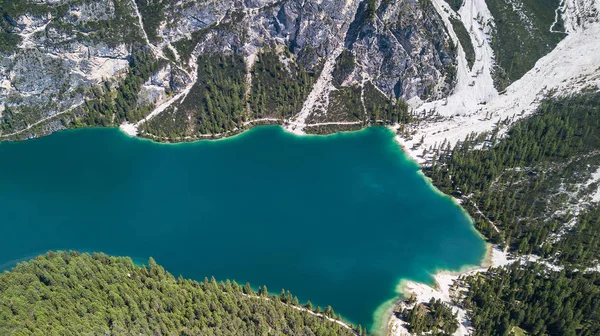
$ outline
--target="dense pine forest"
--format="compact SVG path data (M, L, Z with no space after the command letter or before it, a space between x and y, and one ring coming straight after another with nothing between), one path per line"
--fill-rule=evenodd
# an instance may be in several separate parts
M335 322L299 309L298 299L283 290L281 296L269 296L265 286L258 292L253 291L249 284L242 286L233 281L216 282L214 278L198 282L174 277L150 259L147 266L135 266L130 258L113 257L102 254L82 254L75 252L49 252L0 275L0 335L126 335L333 335L352 335L356 332ZM322 311L325 316L336 317L331 306Z
M259 54L256 63L252 69L252 90L249 99L249 104L255 118L279 118L283 119L291 117L299 112L303 104L319 74L314 72L307 72L302 67L297 65L295 61L290 58L291 54L287 52L280 55L273 51L269 51Z
M394 124L396 123L405 124L413 121L413 117L410 115L408 103L398 98L395 102L388 98L371 83L367 82L363 88L364 94L365 108L367 112L367 118L369 122L373 124L380 123L386 124L390 123Z
M457 18L450 16L450 21L463 49L465 53L467 64L470 70L472 68L475 61L475 50L468 32L461 20Z
M143 125L141 129L142 135L147 133L160 138L176 139L188 136L192 137L206 133L216 134L233 130L241 126L247 117L244 95L246 90L245 73L245 62L242 56L235 54L224 56L202 56L198 58L197 81L188 94L181 98L177 106L170 107L162 113Z
M471 319L477 335L485 336L526 334L537 335L600 335L600 273L596 272L564 271L556 271L535 263L524 265L516 263L509 267L490 269L486 275L474 275L463 280L470 288L463 302L465 308L471 311Z
M596 190L597 183L584 186L600 163L600 94L591 92L559 99L549 99L543 102L534 115L514 124L505 137L500 137L499 131L478 137L472 136L452 148L445 144L433 149L433 163L424 170L436 186L446 193L464 199L464 206L475 220L475 227L493 242L508 246L511 250L521 254L533 253L565 263L587 266L593 266L600 254L600 228L597 205L584 209L578 215L576 211L564 213L559 210L571 207L586 200L575 196ZM564 229L567 222L575 223L572 228Z
M475 227L492 242L506 247L516 255L534 254L563 267L549 267L542 263L514 264L506 268L497 268L459 280L460 285L468 290L457 304L466 309L476 335L596 335L600 333L600 273L586 270L597 265L600 255L600 206L588 197L599 189L598 182L587 183L600 165L600 95L595 89L568 97L546 99L532 116L514 123L504 135L499 130L512 120L498 120L498 128L492 133L470 136L452 148L446 142L424 152L432 159L423 169L436 186L446 193L461 199L464 207L475 221ZM413 310L404 310L402 317L420 331L438 332L439 325L445 321L444 315L434 315L422 307L421 319Z
M447 304L438 299L431 298L431 300L426 304L417 304L412 308L405 308L399 313L399 317L403 320L409 323L409 331L414 334L420 335L426 332L436 336L452 335L458 328L457 316Z
M496 88L501 91L515 81L521 78L525 73L533 68L538 59L550 52L567 35L563 31L561 18L552 26L555 19L556 10L563 3L559 0L537 0L519 1L519 5L511 1L501 0L487 0L486 3L494 19L493 33L491 43L496 59L496 66L493 74ZM461 1L448 0L456 2ZM552 27L553 31L548 28Z

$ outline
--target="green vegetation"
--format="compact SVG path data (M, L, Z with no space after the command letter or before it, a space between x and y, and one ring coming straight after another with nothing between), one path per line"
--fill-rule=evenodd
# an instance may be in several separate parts
M309 126L304 129L306 134L325 135L337 133L342 132L348 132L357 131L362 129L365 127L361 122L356 124L333 124L314 126Z
M85 101L83 116L75 120L71 127L96 126L117 126L124 121L135 122L142 119L151 109L147 106L138 106L137 99L141 86L160 66L160 62L156 61L149 50L144 47L138 46L130 61L130 71L120 85L115 89L111 88L108 83L104 86L100 88L96 88L91 91L93 97Z
M22 15L29 13L33 15L41 15L52 11L54 9L49 5L41 3L36 3L32 1L22 0L0 0L0 13L2 13L2 17L1 19L9 22L15 20Z
M445 143L434 151L433 164L424 171L442 191L465 199L464 206L474 219L476 228L493 242L507 245L514 251L525 254L533 252L544 257L556 258L562 262L571 264L592 265L600 253L600 233L599 209L593 208L576 219L577 226L565 232L562 228L573 215L559 213L571 202L580 202L580 198L571 199L563 196L565 186L585 182L600 163L600 93L594 91L570 97L545 100L532 117L518 122L511 128L507 137L499 141L497 132L476 138L471 136L451 150ZM555 235L563 236L552 244L548 239ZM474 149L483 144L484 149Z
M245 79L245 63L243 57L237 54L216 56L202 55L198 59L197 81L188 94L180 100L176 106L172 106L148 122L142 125L140 131L155 136L172 139L211 133L216 134L230 131L242 126L247 116L244 95L246 90Z
M20 36L10 33L10 29L8 25L4 20L0 20L0 53L9 53L13 52L21 40Z
M510 335L518 330L524 330L528 335L600 335L600 273L596 272L591 273L550 270L539 264L529 264L522 266L517 263L507 268L492 268L484 275L474 275L463 280L469 288L464 304L469 312L469 316L477 335Z
M454 17L450 16L450 21L462 47L465 53L467 62L469 69L472 69L475 59L475 52L469 33L466 29L462 21Z
M464 1L465 0L445 0L451 7L453 10L457 11L461 8Z
M142 17L143 27L148 37L151 42L156 42L158 39L157 33L160 23L164 19L164 15L163 10L166 4L167 0L135 0L138 7L140 13Z
M12 53L20 42L21 40L20 36L11 33L12 29L11 21L7 20L10 18L5 8L6 5L3 3L7 0L0 0L0 53Z
M409 331L414 334L419 335L425 333L429 333L432 335L452 335L458 328L457 315L453 313L451 308L440 300L436 300L433 297L428 304L416 304L412 309L403 309L399 314L401 319L409 323Z
M377 8L378 8L377 4L377 0L367 0L367 6L365 14L369 21L372 21L375 17L377 13Z
M4 134L21 130L47 117L49 111L64 112L66 101L76 102L81 98L86 99L86 103L70 112L62 113L42 124L36 125L15 137L27 138L33 135L47 134L59 128L89 126L114 126L125 120L136 121L149 111L149 106L137 106L137 94L142 83L157 69L158 63L147 51L145 46L131 41L137 41L141 35L134 21L130 19L132 11L130 1L112 1L111 5L114 9L114 17L101 13L97 13L100 18L96 20L90 19L80 23L68 15L70 6L79 5L84 1L75 0L44 4L21 0L12 1L0 0L0 53L16 53L16 59L34 62L56 83L58 90L44 94L43 102L31 103L37 98L26 98L21 101L12 101L3 115L1 128ZM64 73L71 71L63 60L48 57L36 49L15 49L21 38L12 32L16 29L15 22L26 13L31 17L53 17L47 24L46 30L37 32L34 38L42 37L43 46L48 49L61 49L76 40L92 47L96 41L102 44L99 48L114 47L125 43L134 52L129 59L131 67L125 79L116 83L104 83L94 87L87 83L75 83ZM22 99L17 94L11 99ZM115 90L114 84L120 85Z
M371 123L377 123L381 122L389 124L401 123L404 124L411 121L412 117L409 113L408 104L401 99L397 99L395 104L391 99L389 99L370 82L367 82L364 87L364 100L368 121Z
M244 12L239 10L234 10L227 13L227 17L223 19L220 24L214 23L204 27L192 33L189 39L184 38L172 43L177 50L183 62L187 65L187 61L191 59L193 51L200 42L204 41L207 33L212 31L219 35L225 34L229 34L235 29L235 25L240 23L244 17Z
M97 43L113 48L123 44L130 46L140 43L135 41L143 41L143 36L130 1L128 0L113 0L114 13L113 17L98 18L97 20L90 19L82 23L75 22L70 20L67 14L69 10L70 6L76 5L82 2L81 0L72 0L58 5L54 5L48 10L52 15L53 19L48 23L47 30L51 29L56 30L59 34L47 34L44 44L53 45L60 48L74 40L82 42L87 41L91 43ZM59 35L69 36L67 40ZM28 7L27 12L31 13ZM107 13L98 13L100 15Z
M307 120L309 123L332 122L340 122L365 121L365 115L362 107L361 96L361 87L356 84L349 87L343 87L330 93L328 109L326 114L319 115L311 114Z
M66 113L59 114L47 123L55 123L56 127L78 128L83 127L107 126L115 127L126 121L134 123L144 118L151 110L152 106L140 105L137 101L139 92L142 84L163 65L164 60L157 61L146 46L137 46L133 48L135 50L129 62L130 69L124 79L113 88L113 83L108 82L89 88L80 87L70 94L82 95L86 98L83 104ZM0 130L4 133L9 133L21 130L43 118L43 108L24 105L20 107L18 111L13 111L10 106L4 111L0 120ZM46 128L46 124L42 123L15 137L17 139L27 139L32 134L46 134L53 131Z
M187 62L192 56L193 51L197 44L205 37L207 33L211 31L215 26L213 25L199 30L192 33L189 39L184 38L172 43L178 52L180 56L182 61Z
M370 82L366 82L363 89L358 85L346 87L342 87L330 93L329 102L327 113L313 113L308 117L307 122L312 123L339 122L363 122L362 125L373 124L384 124L407 123L411 121L412 117L408 111L408 104L401 99L397 99L395 103L389 99ZM321 130L321 128L315 128L315 130ZM358 123L356 127L361 127Z
M256 118L288 118L299 112L314 83L318 77L318 74L305 71L302 67L298 66L289 53L280 55L274 51L260 53L252 70L252 88L249 100L250 107L253 113ZM282 62L282 58L287 60L285 64Z
M564 38L565 34L550 32L550 28L555 18L555 10L560 6L560 0L540 0L518 1L523 6L519 11L515 11L512 4L506 0L488 0L487 5L494 18L496 28L492 38L492 47L496 56L495 83L499 91L503 90L513 82L519 79L534 66L537 60L548 53Z
M9 106L2 112L2 116L0 118L0 130L3 134L10 133L26 128L28 124L29 125L42 118L41 114L41 110L37 108L28 106L21 106L16 108Z
M245 105L243 99L246 88L245 81L245 63L242 55L232 54L227 56L202 56L198 58L198 80L187 96L178 106L178 111L186 115L194 113L196 122L195 129L201 133L219 133L234 128L245 120Z
M354 55L348 49L344 49L336 61L332 75L334 85L338 88L340 88L342 84L355 69L355 62Z
M299 335L351 335L352 331L334 322L296 309L291 305L298 305L298 299L283 290L281 296L269 296L264 285L256 294L248 284L241 286L234 281L218 282L213 278L200 283L180 277L176 279L150 258L147 266L137 267L130 258L112 257L102 254L82 254L75 252L49 252L0 275L0 335L79 335L87 334L102 335L108 334L175 335L269 335L276 334ZM324 312L325 316L335 317L333 310L329 306Z
M30 13L34 15L39 15L52 12L52 8L45 4L33 4L27 1L21 0L0 0L0 53L11 53L15 51L17 46L21 41L20 36L12 33L16 19L26 13Z

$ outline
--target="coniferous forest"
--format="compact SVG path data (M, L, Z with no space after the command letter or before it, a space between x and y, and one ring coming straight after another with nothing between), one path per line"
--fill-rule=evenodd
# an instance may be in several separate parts
M169 108L139 127L140 135L160 141L183 141L230 135L257 123L281 123L299 114L335 45L320 49L321 40L303 41L301 27L322 23L323 40L344 40L345 49L336 60L326 114L317 113L307 116L305 133L318 134L357 130L368 125L399 123L402 135L415 120L407 103L373 85L378 77L422 68L446 78L449 89L457 76L454 42L447 46L435 26L442 25L431 0L418 0L422 14L394 7L392 0L363 0L348 16L348 32L335 36L333 11L316 10L304 11L281 5L286 1L239 1L217 20L217 1L185 27L185 36L178 36L167 16L175 14L177 0L111 1L94 18L79 7L95 1L46 1L0 0L0 67L7 76L0 78L0 130L9 139L25 139L50 133L58 129L97 126L117 127L124 122L135 123L145 118L157 106L142 93L158 72L169 68L160 102L182 94ZM516 116L497 120L496 131L471 135L453 147L446 141L424 151L430 162L422 169L439 190L460 200L487 241L499 245L518 257L532 254L541 259L540 263L520 263L461 278L464 290L458 304L465 308L476 335L600 335L600 273L596 271L600 264L600 204L590 196L600 189L600 181L590 178L600 173L600 94L597 88L576 95L547 97L532 115L514 123ZM0 275L0 335L341 335L367 332L360 326L354 331L326 318L337 318L332 308L313 307L309 301L303 311L297 298L284 290L277 296L232 281L218 282L213 278L200 282L174 277L150 259L147 266L137 266L128 258L73 252L49 252ZM500 92L532 70L538 61L567 36L563 17L570 2L555 0L485 0L493 21L475 18L494 52L493 80ZM32 75L27 71L12 73L15 50L40 49L36 59L62 59L80 47L88 50L85 58L68 57L66 68L95 59L120 57L128 66L99 81L85 81L77 75L71 81L83 80L81 85L68 85L45 105L25 105L22 100L43 97L53 90L18 91L19 82ZM458 328L456 316L447 304L434 300L400 312L413 334L452 335ZM450 23L463 49L470 69L476 61L476 50L465 17L450 15ZM257 36L238 32L239 24L260 22ZM265 40L250 63L246 48L253 39ZM455 11L472 4L463 0L443 0ZM181 9L187 18L203 2L191 2ZM66 109L54 107L54 103L69 98L78 103ZM395 21L415 15L405 29L394 29ZM418 96L434 99L432 86L426 86ZM400 51L420 57L407 57L391 48L396 41ZM403 68L387 61L403 59ZM270 35L290 42L279 45ZM13 94L21 100L5 105ZM451 53L447 65L440 55ZM89 48L106 51L94 55ZM398 1L409 10L410 2ZM122 44L126 52L114 52Z
M466 278L466 283L470 289L464 301L464 307L471 311L471 320L478 336L514 335L518 329L532 335L600 335L600 276L599 272L561 271L552 270L540 264L531 263L523 266L517 263L507 268L493 268L484 276L477 275Z
M147 266L137 267L130 258L113 257L102 254L82 254L75 252L49 252L0 275L0 335L9 335L218 335L354 335L354 331L335 322L299 309L298 299L282 290L282 296L269 296L265 286L255 293L248 283L242 287L234 281L218 282L213 278L198 282L175 277L167 272L151 258ZM331 307L327 307L322 314L335 318L335 313Z
M534 115L514 124L504 138L498 131L479 137L472 136L450 149L445 143L434 150L432 164L424 170L436 186L446 193L465 199L464 205L474 219L476 228L493 242L508 246L511 250L521 254L535 253L545 257L552 257L563 263L592 266L600 254L600 225L597 206L592 206L577 217L556 212L573 201L560 194L561 184L585 182L600 162L600 93L588 93L559 99L549 99L543 102ZM570 219L577 223L573 228L565 231L563 227ZM550 241L551 236L561 238Z
M318 73L308 72L291 60L289 52L281 56L273 51L268 51L259 54L255 65L252 70L252 88L249 99L249 104L252 112L256 118L279 118L283 119L292 117L299 112L314 83L318 77ZM285 65L282 61L282 59L286 61Z
M245 78L245 63L242 56L234 54L224 56L202 56L198 58L197 81L188 94L181 98L177 108L171 107L144 125L141 130L142 134L148 133L161 138L175 139L209 133L216 134L232 130L241 126L247 116L243 93L246 91Z
M558 266L549 266L543 263L514 264L506 268L497 268L459 280L468 291L459 304L465 308L477 335L598 335L600 331L600 273L586 270L596 265L600 256L600 206L584 196L597 190L598 184L585 185L600 163L600 93L593 90L568 97L546 99L532 116L517 122L504 135L499 131L477 136L471 136L452 148L446 143L429 151L433 156L431 162L424 169L435 185L443 191L463 200L463 206L471 215L477 228L491 241L507 248L516 255L535 254ZM512 120L498 120L498 127L508 123ZM566 209L578 209L578 213L560 210Z
M419 335L428 332L435 336L452 335L458 328L457 316L448 305L439 300L432 299L426 304L418 304L409 309L405 309L399 314L402 319L409 323L409 330L411 333Z

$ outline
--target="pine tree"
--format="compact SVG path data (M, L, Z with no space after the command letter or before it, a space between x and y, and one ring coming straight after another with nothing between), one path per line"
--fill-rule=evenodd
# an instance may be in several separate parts
M308 301L307 302L305 306L307 309L312 311L313 309L313 307L311 302L310 300Z

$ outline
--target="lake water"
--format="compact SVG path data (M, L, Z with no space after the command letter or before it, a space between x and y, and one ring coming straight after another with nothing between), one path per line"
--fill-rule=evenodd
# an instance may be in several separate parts
M18 143L0 143L0 268L11 268L15 262L52 250L98 251L145 261L151 256L173 274L200 280L212 276L220 280L233 279L242 284L248 281L255 287L265 284L275 295L287 288L303 302L309 300L316 306L330 305L345 318L356 324L373 325L378 307L397 296L396 288L401 278L432 283L431 274L440 269L457 270L466 265L478 265L485 254L485 245L460 207L450 199L436 192L419 172L418 165L407 158L393 139L394 134L384 128L369 128L360 132L323 136L293 136L277 126L255 128L231 139L174 145L160 144L129 137L115 129L88 129L60 132L44 138Z

